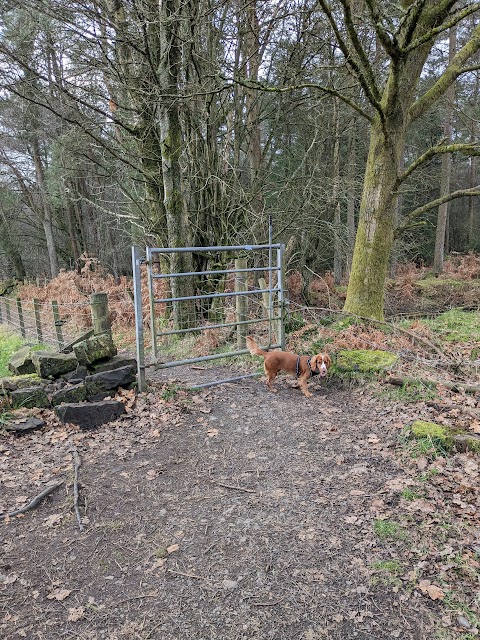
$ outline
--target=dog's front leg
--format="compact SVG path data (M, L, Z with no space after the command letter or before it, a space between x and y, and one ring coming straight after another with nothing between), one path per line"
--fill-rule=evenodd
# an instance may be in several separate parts
M299 386L302 391L303 394L308 398L312 396L312 393L309 392L308 389L307 381L309 376L308 375L306 376L301 376L299 379Z

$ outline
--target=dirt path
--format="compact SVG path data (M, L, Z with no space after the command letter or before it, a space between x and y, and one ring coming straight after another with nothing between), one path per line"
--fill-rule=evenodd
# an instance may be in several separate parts
M118 423L87 434L69 430L62 439L57 428L18 439L2 440L2 452L24 474L2 495L0 511L11 506L15 495L31 493L35 468L48 477L69 468L68 446L74 441L83 459L81 476L88 517L85 534L79 533L71 508L71 492L57 491L39 508L2 526L0 637L7 639L21 638L49 640L60 638L104 639L221 640L410 639L433 638L431 624L437 605L416 592L408 593L397 580L379 578L375 563L395 559L406 540L381 541L372 527L381 505L394 499L387 485L403 474L390 452L398 434L398 422L407 416L362 392L316 386L314 397L308 401L281 379L278 394L268 393L262 381L250 380L208 390L183 401L181 407L159 404L152 395L142 401L141 409ZM35 451L35 461L27 458L26 448Z

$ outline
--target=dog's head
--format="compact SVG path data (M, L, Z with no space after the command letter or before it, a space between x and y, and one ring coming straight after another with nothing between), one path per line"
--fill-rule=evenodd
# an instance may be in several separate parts
M328 369L331 365L331 359L329 355L320 353L320 354L315 355L311 358L311 362L310 364L312 371L318 371L321 377L326 377Z

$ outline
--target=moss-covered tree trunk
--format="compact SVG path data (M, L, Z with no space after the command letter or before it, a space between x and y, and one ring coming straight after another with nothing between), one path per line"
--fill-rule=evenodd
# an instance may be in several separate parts
M357 231L350 277L345 305L345 310L358 315L383 319L384 291L391 251L393 244L396 200L395 185L397 179L400 156L403 151L404 139L403 128L399 122L400 130L393 130L393 139L386 140L379 117L373 122Z
M160 61L158 69L159 84L161 92L159 99L159 122L161 137L161 148L164 206L166 215L168 242L170 248L191 247L188 213L183 191L181 166L182 132L177 99L180 81L180 68L182 61L181 51L182 41L180 32L182 5L181 0L159 0L160 36ZM187 328L196 325L194 301L174 301L172 305L174 328ZM187 297L193 294L193 277L175 277L170 279L172 298ZM170 253L170 273L192 272L192 255L188 252Z

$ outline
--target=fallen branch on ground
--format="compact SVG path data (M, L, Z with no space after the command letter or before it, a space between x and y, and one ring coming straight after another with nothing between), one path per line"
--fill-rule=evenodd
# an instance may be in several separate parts
M256 493L256 491L255 490L242 487L238 486L230 485L216 481L212 481L212 483L222 487L224 488L241 491L249 493Z
M38 506L42 499L51 493L63 484L64 480L62 480L53 485L49 486L43 491L32 499L28 504L21 508L17 510L4 514L0 514L0 520L2 520L22 514Z
M390 376L385 378L385 381L396 386L402 386L409 384L419 383L428 386L443 386L453 391L463 391L467 393L475 394L480 393L480 386L473 385L459 382L452 382L432 380L418 379L405 377L405 378Z
M71 450L74 466L73 492L74 504L74 508L76 516L80 531L84 531L84 527L81 518L78 504L79 500L78 477L78 473L81 465L81 461L78 452L74 446Z

